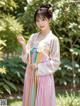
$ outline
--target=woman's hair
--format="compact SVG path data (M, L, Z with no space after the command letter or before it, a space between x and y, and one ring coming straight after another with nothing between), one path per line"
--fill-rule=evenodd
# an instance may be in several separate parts
M34 19L36 23L36 19L37 15L39 18L40 16L45 18L45 17L49 19L52 18L52 11L53 13L52 9L53 11L51 4L44 4L46 5L41 5L36 11L34 15Z

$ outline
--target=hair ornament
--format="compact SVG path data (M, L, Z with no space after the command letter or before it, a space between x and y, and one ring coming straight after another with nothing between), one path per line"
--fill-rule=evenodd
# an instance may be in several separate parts
M48 10L48 11L52 12L52 8L51 6Z

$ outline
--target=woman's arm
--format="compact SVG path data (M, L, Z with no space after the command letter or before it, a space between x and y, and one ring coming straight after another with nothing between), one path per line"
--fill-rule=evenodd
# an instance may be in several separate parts
M29 54L28 44L23 47L21 48L23 49L22 52L22 56L21 57L23 62L26 63L27 63L28 54Z
M18 42L19 42L22 48L22 60L25 64L27 61L28 56L30 49L31 45L32 47L33 42L33 38L34 34L32 34L29 39L26 45L25 40L23 37L24 36L19 36L18 38Z
M60 62L60 47L58 38L56 37L53 41L52 39L50 50L51 48L50 59L49 60L43 63L39 63L37 66L36 76L37 75L45 75L52 74L59 68Z

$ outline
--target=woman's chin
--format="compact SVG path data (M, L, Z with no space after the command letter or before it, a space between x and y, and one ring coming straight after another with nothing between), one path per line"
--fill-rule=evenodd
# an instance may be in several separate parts
M45 28L40 28L41 31L45 31Z

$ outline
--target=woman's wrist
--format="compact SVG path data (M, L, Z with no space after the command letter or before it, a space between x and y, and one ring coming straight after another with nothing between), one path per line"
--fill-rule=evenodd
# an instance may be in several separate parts
M38 66L37 68L37 64L29 64L33 67L34 67L35 70L37 70Z
M24 44L23 46L22 44L23 54L27 53L26 52L26 44Z

